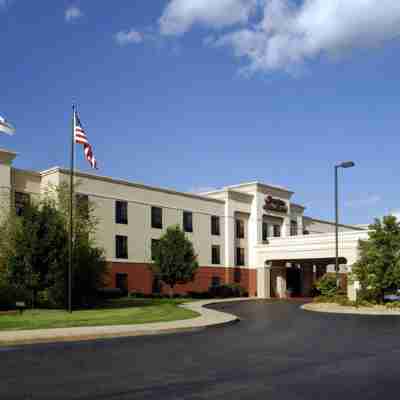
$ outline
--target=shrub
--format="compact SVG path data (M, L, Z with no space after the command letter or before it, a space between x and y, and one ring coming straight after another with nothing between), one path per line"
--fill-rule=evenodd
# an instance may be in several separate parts
M362 287L357 293L357 298L356 302L359 304L363 303L372 304L377 304L377 300L379 299L379 293L377 290L373 289L364 288Z
M123 293L122 293L121 289L117 288L102 288L97 290L98 297L104 300L111 299L117 299L123 297Z
M323 297L331 297L336 295L338 291L335 275L327 273L318 280L315 286Z
M49 288L41 291L40 290L37 294L36 303L37 307L42 308L49 308L47 309L57 308L58 306L52 299L49 292Z
M0 310L3 311L13 310L16 309L16 301L24 301L28 305L30 305L29 293L23 289L19 289L13 286L9 285L5 283L0 283Z
M190 298L197 299L209 299L213 297L211 293L208 291L199 292L193 291L189 291L188 294Z
M243 287L236 283L232 284L228 284L212 287L209 290L210 295L213 297L220 297L224 298L235 297L246 297L249 295L248 294Z
M139 291L134 291L129 294L129 297L136 298L145 298L145 297L144 293L143 293Z

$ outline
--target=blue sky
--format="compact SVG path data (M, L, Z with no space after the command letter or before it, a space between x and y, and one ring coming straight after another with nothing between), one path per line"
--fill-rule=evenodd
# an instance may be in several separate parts
M71 102L75 99L100 166L99 174L185 191L212 188L254 180L285 186L296 192L294 201L306 205L308 216L333 219L333 165L339 161L354 160L358 166L341 172L341 219L348 223L369 223L374 217L400 210L399 159L400 136L399 129L400 7L398 0L335 0L336 8L322 7L322 0L291 1L278 0L175 0L55 1L0 0L1 74L0 114L18 126L15 137L0 136L0 147L19 152L16 167L40 170L57 165L68 167L70 134ZM82 170L90 170L79 149L76 166Z

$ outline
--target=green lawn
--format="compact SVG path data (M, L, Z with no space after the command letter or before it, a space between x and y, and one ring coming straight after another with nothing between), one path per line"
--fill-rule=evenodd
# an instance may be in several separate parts
M17 314L13 315L0 315L0 331L11 330L37 329L88 326L137 324L188 319L199 315L194 312L177 306L185 301L164 299L157 300L153 299L119 299L108 302L101 307L93 310L83 310L75 311L71 314L62 310L27 310L21 315Z

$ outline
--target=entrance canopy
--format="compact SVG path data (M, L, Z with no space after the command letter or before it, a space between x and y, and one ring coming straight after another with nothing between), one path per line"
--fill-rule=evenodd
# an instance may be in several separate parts
M267 244L257 245L255 248L256 253L257 267L265 267L265 262L286 260L289 263L291 259L295 262L303 260L312 262L325 261L330 261L335 259L335 235L330 233L328 234L306 235L276 238L269 238ZM368 239L368 231L356 231L354 232L343 232L339 234L339 257L346 259L348 265L354 264L358 258L358 254L359 240L364 240Z
M264 298L269 298L273 296L284 297L287 295L287 279L289 275L289 280L301 279L301 290L303 295L309 292L313 282L319 275L318 268L322 268L322 271L326 271L327 266L335 263L335 234L321 234L319 235L306 235L281 238L270 238L268 244L259 245L255 247L258 273L257 271L257 292L259 297ZM339 264L347 264L350 271L352 265L357 261L359 252L359 240L364 240L368 238L368 231L357 231L355 232L343 232L339 234ZM295 267L300 266L303 270L297 279L294 273L287 274L286 268L289 263Z

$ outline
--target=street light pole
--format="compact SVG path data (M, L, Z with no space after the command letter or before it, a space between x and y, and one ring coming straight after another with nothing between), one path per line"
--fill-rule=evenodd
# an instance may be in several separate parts
M339 222L338 198L338 170L339 166L335 165L335 219L335 264L336 284L338 289L340 285L339 274L339 248L338 244L339 228L338 226Z
M335 264L336 284L338 289L340 287L339 268L339 229L339 211L338 188L338 168L350 168L355 166L355 163L352 161L347 161L337 165L336 164L334 169L335 171Z

